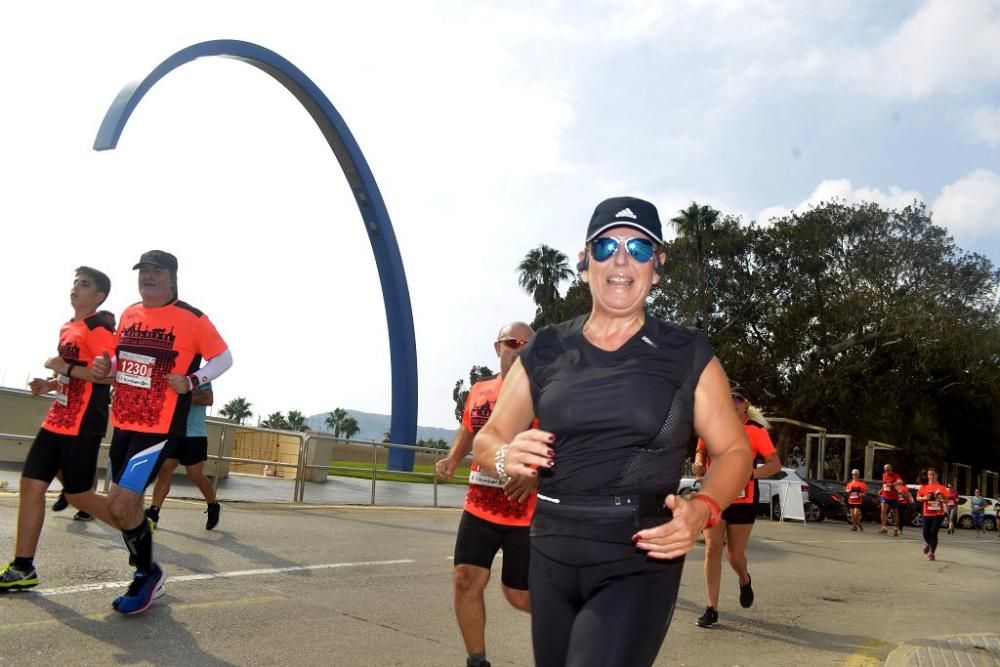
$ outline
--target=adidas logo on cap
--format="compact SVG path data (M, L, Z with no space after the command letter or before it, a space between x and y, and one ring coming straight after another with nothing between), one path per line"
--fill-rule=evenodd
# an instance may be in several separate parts
M621 217L629 218L634 220L637 219L637 215L629 208L626 208L615 214L615 218L623 218Z

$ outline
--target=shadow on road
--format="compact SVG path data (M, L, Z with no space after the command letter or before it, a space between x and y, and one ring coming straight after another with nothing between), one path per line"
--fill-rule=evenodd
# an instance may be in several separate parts
M104 643L118 648L122 652L112 657L119 664L149 663L156 665L176 665L180 662L184 664L211 667L227 667L232 664L221 660L205 652L199 647L197 639L184 624L174 619L168 604L155 603L141 615L125 617L110 610L105 618L94 619L81 615L74 610L57 602L48 596L31 595L20 598L26 598L63 625Z

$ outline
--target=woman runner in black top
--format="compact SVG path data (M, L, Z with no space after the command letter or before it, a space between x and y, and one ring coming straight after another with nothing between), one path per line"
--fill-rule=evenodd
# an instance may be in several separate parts
M539 476L538 504L531 528L530 585L535 662L542 667L569 665L652 665L663 641L675 604L684 557L706 525L717 523L721 511L742 490L751 469L750 446L731 402L728 381L704 334L647 317L643 307L649 291L658 280L665 254L657 254L663 239L656 207L640 199L622 197L602 201L591 219L579 267L594 299L591 314L538 332L509 371L491 418L474 440L475 461L490 474ZM690 502L675 496L693 425L705 442L714 464L699 493ZM536 415L546 430L528 428Z

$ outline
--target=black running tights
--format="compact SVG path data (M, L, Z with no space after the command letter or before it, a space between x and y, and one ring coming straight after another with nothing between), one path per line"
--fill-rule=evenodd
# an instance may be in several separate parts
M925 543L930 546L930 552L934 553L938 545L938 534L943 522L944 516L922 516L922 530Z
M612 544L565 536L532 537L529 584L532 600L532 631L535 662L538 667L640 667L652 665L663 642L675 607L684 559L656 561L636 552L632 545Z

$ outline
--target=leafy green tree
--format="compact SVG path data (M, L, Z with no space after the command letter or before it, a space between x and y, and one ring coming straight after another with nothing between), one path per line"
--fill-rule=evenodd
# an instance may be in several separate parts
M333 411L328 413L327 417L325 418L324 423L328 430L332 431L335 438L339 438L343 431L343 422L349 416L346 410L338 407Z
M229 401L219 410L219 414L240 424L244 424L246 420L253 416L253 412L251 410L252 404L243 397L238 397Z
M350 439L360 431L359 426L355 418L351 416L346 416L340 425L340 434L345 439Z
M518 267L518 284L529 293L537 307L535 322L543 325L557 321L552 308L560 301L559 286L561 282L572 278L574 274L569 265L567 255L547 245L543 244L529 251Z
M680 236L693 240L696 250L696 264L698 275L698 294L699 314L697 326L704 328L708 318L708 295L705 275L706 271L705 260L705 246L711 243L715 225L718 220L720 213L715 209L692 202L688 208L680 211L671 221Z
M466 388L464 379L460 379L455 382L453 393L453 399L455 402L455 412L456 420L461 423L466 401L468 397L469 389ZM479 366L473 365L470 370L469 377L469 388L477 382L494 377L496 374L488 366Z
M303 432L308 430L307 417L301 412L297 410L289 410L286 421L290 430Z
M264 428L283 430L289 429L289 425L284 415L280 411L271 413L268 417L261 422L260 426Z

